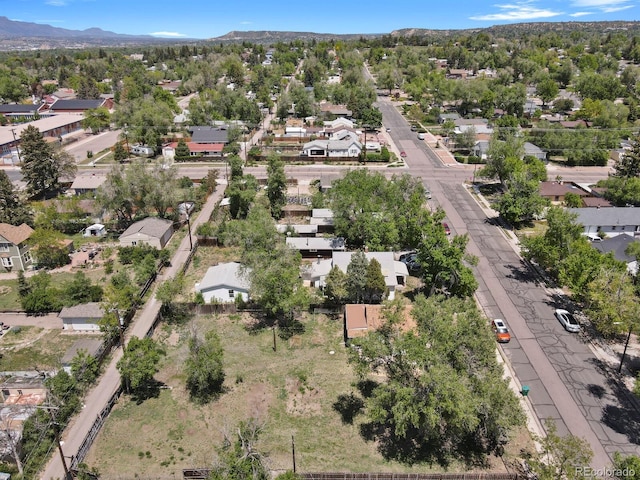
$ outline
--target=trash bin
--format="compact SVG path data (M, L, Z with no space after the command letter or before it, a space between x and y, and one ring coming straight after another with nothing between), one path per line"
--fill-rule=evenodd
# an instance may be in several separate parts
M529 386L523 385L521 390L521 394L526 397L529 394L530 388Z

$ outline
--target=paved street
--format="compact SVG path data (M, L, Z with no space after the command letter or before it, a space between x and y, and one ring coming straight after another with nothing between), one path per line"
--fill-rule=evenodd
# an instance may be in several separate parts
M513 235L498 227L493 220L494 212L482 208L462 183L469 175L469 170L443 166L432 151L416 138L393 105L383 100L380 104L385 124L391 124L393 138L408 155L407 163L412 174L421 177L431 190L435 203L443 207L452 230L458 234L470 233L469 251L478 257L477 275L480 285L476 297L489 318L505 318L513 334L512 341L503 348L521 384L531 386L529 397L539 419L552 418L556 423L560 434L571 433L587 440L594 452L592 467L601 468L610 464L613 452L640 454L640 416L631 395L621 385L613 367L597 356L583 337L565 332L552 313L555 308L568 306L565 297L541 284L519 257ZM606 176L606 169L581 169L575 173L563 170L561 175L567 180L590 182Z

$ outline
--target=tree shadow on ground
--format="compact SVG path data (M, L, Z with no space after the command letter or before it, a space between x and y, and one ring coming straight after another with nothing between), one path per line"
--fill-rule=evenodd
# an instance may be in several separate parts
M591 361L601 373L605 376L607 385L612 394L616 398L618 405L608 404L603 407L601 421L615 431L625 436L630 443L640 445L640 399L628 389L618 374L613 370L611 365L607 364L600 360L594 358ZM602 396L604 396L605 391L604 387L597 385L588 385L589 392L599 393L602 388Z
M523 260L521 260L519 266L513 265L506 265L506 267L510 269L511 273L507 274L506 277L517 281L523 283L536 283L538 279L537 275L533 272L528 264Z
M147 383L132 392L132 399L139 405L145 401L152 398L158 398L162 387L166 384L155 379L152 379Z
M340 414L342 423L352 425L355 417L363 412L364 406L364 400L352 392L348 394L340 394L335 402L333 403L332 408Z

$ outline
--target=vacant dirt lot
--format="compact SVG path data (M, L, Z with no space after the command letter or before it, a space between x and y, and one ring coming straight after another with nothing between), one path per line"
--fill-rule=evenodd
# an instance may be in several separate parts
M268 454L271 470L282 471L291 468L291 439L295 438L297 469L301 471L336 471L425 472L432 468L424 465L411 467L387 461L378 452L374 443L365 441L359 432L362 416L356 417L353 424L343 424L333 405L339 395L356 391L352 384L355 379L342 342L342 323L323 316L311 316L305 320L305 332L287 341L277 339L277 351L273 351L273 337L271 329L251 333L245 328L249 319L236 315L202 317L187 325L161 328L156 336L167 346L167 355L156 378L165 384L159 395L139 405L124 396L113 411L87 459L87 463L98 468L102 478L161 477L182 476L181 468L210 466L215 457L215 448L221 444L224 432L230 432L239 421L255 417L263 423L264 430L257 448ZM190 402L184 387L183 364L187 354L186 341L191 328L203 332L214 327L220 336L224 347L226 382L224 395L204 407ZM502 461L493 458L492 471L505 471ZM523 440L519 438L517 449L527 442L526 433Z

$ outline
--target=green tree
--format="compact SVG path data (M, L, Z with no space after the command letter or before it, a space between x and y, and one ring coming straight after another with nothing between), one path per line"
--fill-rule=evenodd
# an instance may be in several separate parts
M47 196L58 192L60 188L59 178L63 176L74 177L76 168L72 158L65 151L55 149L45 141L43 135L36 127L30 125L21 133L22 167L22 173L27 185L27 189L30 194L38 197Z
M18 226L25 223L33 227L33 215L27 203L20 199L17 191L14 187L5 171L0 169L0 223L6 223L11 225Z
M640 177L640 136L633 141L631 150L624 153L614 162L614 176L624 178Z
M187 161L191 158L191 154L189 148L184 139L180 139L176 147L175 152L175 161L182 162Z
M85 112L85 116L82 123L83 128L91 130L94 135L109 127L110 121L110 114L108 110L104 107L99 107L94 109L90 109Z
M81 385L91 385L99 375L99 365L97 359L85 349L80 349L71 361L71 372L74 379Z
M547 228L543 234L521 238L523 256L529 260L533 260L557 279L559 274L559 268L562 260L570 255L573 243L581 238L583 229L581 225L576 223L577 215L558 206L551 206L546 212Z
M549 418L545 423L546 436L538 439L543 451L529 462L532 469L541 480L576 480L584 478L592 477L584 467L589 465L593 455L592 451L587 441L570 434L563 437L558 434L556 424Z
M28 315L40 315L60 310L61 306L58 293L55 288L51 285L51 275L44 271L35 275L28 279L28 292L20 299L22 307Z
M581 208L583 205L582 197L578 193L567 192L564 197L564 206L568 208Z
M268 197L271 210L271 214L275 219L279 219L282 213L282 209L286 204L287 199L286 198L287 188L286 177L284 168L284 164L277 154L271 153L268 158L267 173L267 197Z
M471 299L446 299L440 295L427 299L420 294L414 303L412 313L417 325L417 332L406 332L394 327L402 315L399 310L389 315L389 310L383 310L383 326L352 342L360 348L349 351L349 360L360 378L365 379L370 373L383 374L385 380L374 387L372 394L365 399L366 414L370 420L381 450L404 462L437 461L446 465L452 458L465 458L500 452L512 429L525 421L516 396L508 387L502 369L495 359L495 343L483 317Z
M330 304L337 306L345 304L349 297L349 294L347 280L347 276L338 266L334 265L325 278L324 294Z
M37 228L32 234L29 240L31 245L31 251L37 265L47 269L54 269L66 265L71 262L68 249L64 243L64 235L57 231L50 228Z
M365 293L365 298L367 302L374 303L380 303L386 296L387 290L385 278L382 272L381 266L377 259L372 258L367 265Z
M539 194L539 182L536 180L530 180L525 172L518 172L511 175L505 183L507 190L499 198L495 204L494 207L507 222L512 225L519 225L524 222L528 222L540 215L549 202Z
M117 367L122 379L123 384L127 393L132 393L140 398L146 398L147 394L154 388L154 376L159 369L158 364L160 360L165 353L161 346L151 338L146 338L140 339L134 336L129 341L124 352L123 356L117 363Z
M536 86L536 94L543 102L542 109L550 102L554 100L557 96L559 92L559 88L557 83L551 77L546 77L541 80Z
M114 160L114 161L118 163L122 163L127 159L129 158L129 154L122 144L122 142L118 141L113 148Z
M62 287L63 299L63 304L66 306L71 306L91 302L99 302L102 300L103 290L101 286L92 284L91 280L86 276L84 272L80 271L75 273L71 280L64 283Z
M281 322L280 326L292 322L296 313L308 307L310 300L308 289L304 287L300 276L301 254L280 242L274 245L270 245L268 250L258 250L245 257L251 259L247 266L250 270L248 273L251 296L269 317L276 318Z
M596 329L604 336L611 336L629 329L632 325L636 325L640 314L640 307L632 280L626 270L618 268L613 268L602 265L592 282L588 284L584 297L587 307L585 311Z
M347 267L346 275L347 277L347 287L349 294L349 300L354 303L363 303L365 300L367 285L367 277L369 261L366 257L365 253L361 251L358 251L352 254L350 262Z
M426 288L430 289L430 294L438 292L463 298L472 296L477 288L478 284L469 265L474 265L477 261L476 257L466 254L466 246L468 242L468 235L455 235L450 242L440 223L444 215L443 211L438 211L422 229L422 239L417 249L419 262L421 267L421 275L425 284Z
M230 204L229 208L232 219L241 219L246 218L253 203L256 197L257 191L259 187L257 180L253 175L247 175L240 178L232 179L227 188L227 196L228 194Z
M221 447L217 449L217 459L207 480L267 480L271 478L269 471L266 466L264 455L258 451L256 446L262 427L252 418L249 422L240 422L236 428L230 433L225 433L225 438Z
M506 136L505 140L499 140L494 133L490 141L487 156L487 161L485 167L478 172L478 175L489 178L497 178L503 185L511 174L518 169L521 164L520 160L524 154L524 143L522 139L517 137L513 134Z
M370 108L365 108L361 113L359 119L361 124L364 128L375 129L382 127L382 114L377 107L372 107Z
M614 454L613 469L617 472L613 475L620 480L626 479L627 480L640 480L640 457L633 455L624 456L619 452L615 452Z
M186 361L185 365L186 379L186 385L192 399L200 403L205 403L214 398L221 393L225 376L223 366L223 349L218 335L213 329L206 333L204 340L200 338L194 332L189 341L189 356Z
M329 207L333 210L336 234L344 238L348 244L357 248L367 246L371 251L386 250L393 248L413 248L419 240L421 225L425 222L424 197L425 191L420 179L405 175L397 176L387 179L379 172L371 172L365 169L351 170L341 179L334 181L331 189L328 193Z

